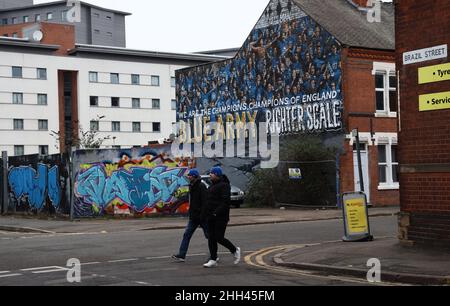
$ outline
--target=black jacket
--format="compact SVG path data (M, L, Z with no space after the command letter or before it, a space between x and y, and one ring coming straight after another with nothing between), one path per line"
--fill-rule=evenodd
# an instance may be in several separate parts
M191 183L189 189L190 200L190 204L189 215L191 220L198 222L205 222L207 215L207 189L205 185L201 180L202 179L198 179Z
M207 216L209 220L213 219L223 221L229 221L229 217L231 196L231 187L229 179L225 176L222 177L219 181L214 183L209 187L208 192L207 212Z

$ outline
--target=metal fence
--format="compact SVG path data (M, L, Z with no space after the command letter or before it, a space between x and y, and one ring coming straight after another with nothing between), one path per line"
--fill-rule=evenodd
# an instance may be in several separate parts
M309 207L313 206L318 207L335 207L339 205L339 163L335 160L326 160L322 161L299 162L291 161L281 161L275 173L278 175L276 181L277 183L272 186L273 190L274 201L277 206L300 206Z

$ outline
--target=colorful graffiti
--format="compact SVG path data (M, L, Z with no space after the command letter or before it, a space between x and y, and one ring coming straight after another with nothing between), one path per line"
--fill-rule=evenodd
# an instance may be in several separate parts
M39 210L43 208L46 202L47 195L54 208L56 208L60 205L62 192L59 182L59 171L57 165L48 170L48 166L44 164L37 164L37 170L30 166L22 166L13 168L9 171L8 180L9 185L17 200L20 200L26 197L31 208L34 208Z
M86 163L79 164L79 170L74 179L74 193L75 217L80 217L104 215L115 215L119 214L130 215L175 214L187 214L189 207L188 195L189 189L189 182L185 175L189 168L193 166L188 160L173 160L166 155L156 151L144 152L139 158L132 159L130 152L126 153L121 152L118 161L109 160L100 162Z

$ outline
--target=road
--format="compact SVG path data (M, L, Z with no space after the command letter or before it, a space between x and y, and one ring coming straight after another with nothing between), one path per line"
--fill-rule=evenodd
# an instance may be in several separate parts
M176 263L170 257L178 248L183 230L165 230L130 232L83 234L24 234L0 232L0 286L16 285L25 286L32 285L49 286L72 285L67 282L67 261L72 258L81 260L81 285L110 286L289 286L316 285L367 285L356 280L311 275L297 271L284 270L273 266L271 253L261 251L273 247L286 245L318 243L339 240L343 233L342 220L320 221L234 227L228 229L227 237L243 250L247 260L238 265L233 265L233 257L221 248L219 268L206 269L201 266L207 259L207 243L199 230L191 242L190 253L185 263ZM397 217L379 217L370 219L374 237L396 237L397 225Z

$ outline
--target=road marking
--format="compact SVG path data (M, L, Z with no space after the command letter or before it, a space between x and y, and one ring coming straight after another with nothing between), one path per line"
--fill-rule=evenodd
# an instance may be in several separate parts
M34 274L42 274L58 272L68 271L70 269L59 267L61 268L49 270L37 271L31 272Z
M21 269L20 271L28 272L31 271L45 270L52 269L60 269L63 267L55 266L49 266L45 267L39 267L33 268Z
M0 271L0 274L12 273L10 271Z
M353 278L337 276L330 276L332 275L325 276L317 275L310 271L297 270L281 267L271 266L264 262L263 257L275 252L290 249L295 246L291 245L292 246L282 246L266 248L245 257L245 262L250 265L256 267L262 268L273 271L297 275L314 278L320 279L335 280L341 282L347 282L365 284L373 285L378 286L390 286L405 285L403 284L393 284L385 282L381 283L369 283L365 281ZM296 246L301 247L311 246L312 244ZM251 260L255 256L256 264Z
M16 273L14 274L0 275L0 278L6 278L11 277L20 276L23 274Z
M108 261L108 263L116 263L127 262L138 261L138 259L124 259L120 260L116 260Z
M87 263L81 263L81 267L82 266L94 265L101 264L101 262L89 262Z

